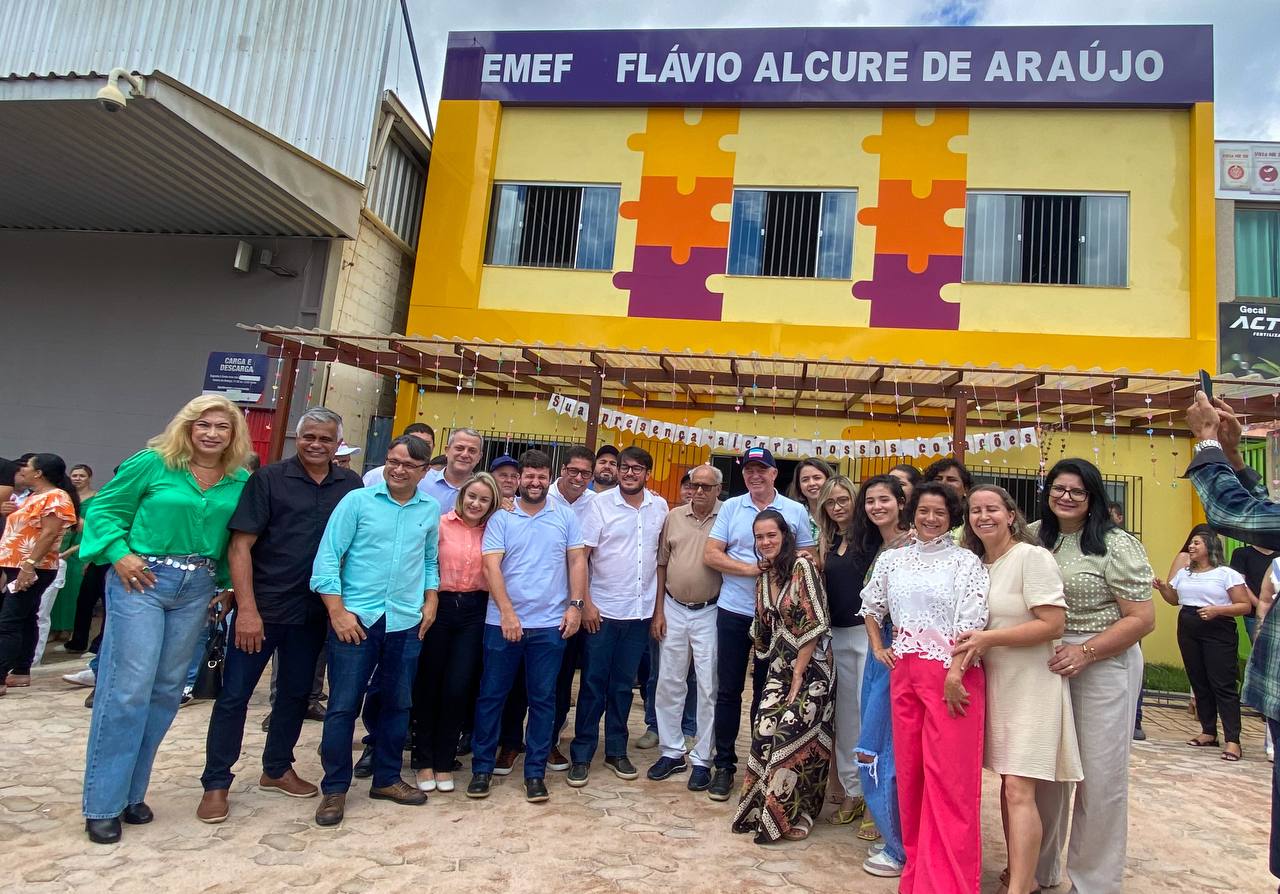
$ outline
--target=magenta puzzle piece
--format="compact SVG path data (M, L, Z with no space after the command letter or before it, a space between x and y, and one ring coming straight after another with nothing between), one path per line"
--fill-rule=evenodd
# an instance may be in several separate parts
M692 247L686 264L675 264L671 259L671 247L636 245L632 271L616 273L613 278L614 287L631 292L627 316L636 317L719 321L722 315L723 293L709 291L706 281L709 276L726 273L727 248Z
M940 290L944 285L961 281L962 258L958 256L931 255L925 271L917 274L908 269L906 255L877 254L874 258L873 279L854 282L852 292L856 298L871 301L870 326L876 328L931 329L959 329L960 304L945 301L940 296Z

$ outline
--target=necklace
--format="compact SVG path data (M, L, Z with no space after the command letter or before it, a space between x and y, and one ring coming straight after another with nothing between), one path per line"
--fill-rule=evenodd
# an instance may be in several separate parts
M208 481L201 477L195 470L196 466L193 466L188 468L192 475L204 489L208 489L214 486L220 482L224 476L220 475L212 481ZM206 467L198 467L202 468Z

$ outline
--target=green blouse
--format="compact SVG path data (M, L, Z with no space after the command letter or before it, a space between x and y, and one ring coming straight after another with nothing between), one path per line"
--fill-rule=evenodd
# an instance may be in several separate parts
M1065 632L1079 634L1101 633L1121 618L1116 599L1147 601L1152 598L1153 572L1143 545L1135 537L1119 528L1112 528L1105 537L1106 554L1102 556L1084 554L1081 549L1079 532L1061 534L1053 552L1064 578L1064 591L1068 607ZM1038 537L1040 521L1028 526Z
M115 476L96 495L85 518L80 558L97 564L112 563L131 553L139 555L202 555L215 561L219 587L231 586L226 558L229 535L228 525L249 475L240 468L204 492L186 468L170 469L156 451L146 448L123 462Z

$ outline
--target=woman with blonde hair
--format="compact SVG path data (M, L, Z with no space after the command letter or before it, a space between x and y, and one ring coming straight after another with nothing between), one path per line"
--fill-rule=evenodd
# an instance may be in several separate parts
M1081 781L1082 774L1068 682L1048 668L1056 642L1065 628L1067 610L1062 575L1052 554L1029 533L1024 517L1009 493L997 485L978 485L968 495L964 545L982 559L990 575L988 629L961 632L952 657L965 669L981 660L986 674L986 713L984 766L1001 776L1001 814L1008 854L1008 870L1003 879L1009 894L1036 892L1035 871L1043 832L1036 802L1037 780L1062 783Z
M154 817L144 800L155 755L177 711L190 658L217 592L230 586L227 562L228 524L249 475L242 467L251 450L245 418L239 408L220 395L205 395L188 402L146 448L123 462L112 480L97 495L86 517L81 553L86 561L110 564L106 588L110 611L103 639L86 758L83 803L87 834L94 843L112 843L120 839L122 822L145 825Z
M487 520L500 509L502 496L495 479L487 472L478 472L462 485L453 507L440 520L438 559L440 577L437 618L424 638L414 685L411 721L414 733L411 765L417 772L417 787L423 791L452 792L455 786L452 774L460 733L474 711L482 659L485 618L489 600L488 587L483 568L482 543Z

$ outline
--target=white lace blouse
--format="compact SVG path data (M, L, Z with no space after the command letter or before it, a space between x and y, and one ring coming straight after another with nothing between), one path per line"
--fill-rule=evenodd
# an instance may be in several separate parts
M894 628L892 647L895 655L916 654L950 667L952 648L963 631L984 629L988 621L987 597L989 582L988 572L976 554L955 544L950 536L945 535L931 542L910 541L905 547L883 552L878 559L862 592L863 605L860 614L881 624L886 614L890 615Z

